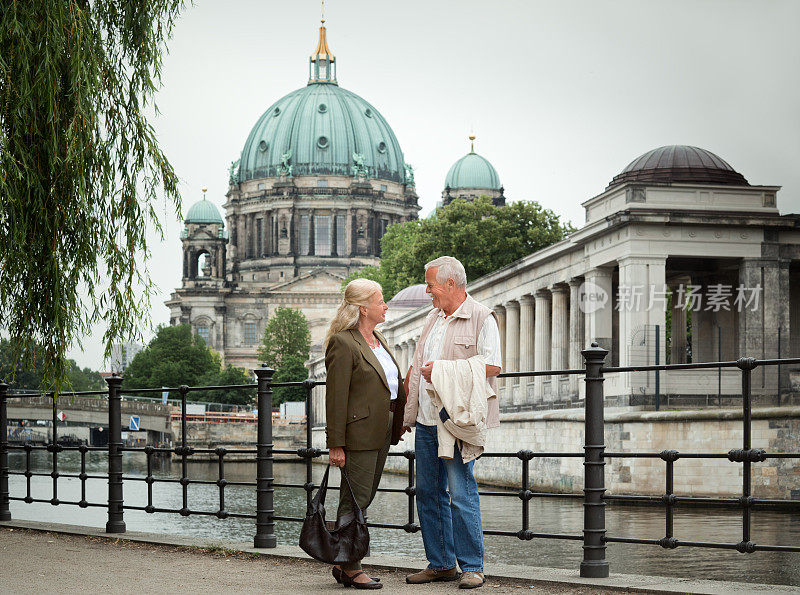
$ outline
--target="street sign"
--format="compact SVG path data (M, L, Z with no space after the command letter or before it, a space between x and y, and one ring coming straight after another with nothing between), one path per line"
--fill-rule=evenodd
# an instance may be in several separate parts
M64 422L66 418L66 414L62 411L59 411L56 416L56 418L60 421Z
M140 421L140 417L138 416L133 416L133 415L130 417L129 430L134 431L139 431Z

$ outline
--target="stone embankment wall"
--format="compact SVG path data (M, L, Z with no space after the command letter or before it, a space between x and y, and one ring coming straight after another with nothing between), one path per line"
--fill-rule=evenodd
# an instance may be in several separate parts
M605 416L605 445L608 453L658 452L671 449L686 453L722 453L742 448L743 429L740 409L661 411L632 411L627 408L617 411L607 410ZM526 449L536 452L583 452L584 438L583 410L556 411L502 414L500 427L489 431L487 452L515 452ZM718 459L680 459L674 463L674 490L677 495L706 496L739 496L742 488L742 464ZM606 486L611 494L663 494L665 487L665 462L659 458L615 458L607 459ZM772 452L800 452L800 406L753 409L752 447ZM800 499L800 459L768 459L752 464L753 496L763 498ZM581 493L583 488L583 459L579 457L533 458L530 462L530 490L564 493ZM519 487L522 463L518 458L483 458L475 463L475 475L481 483ZM386 469L406 472L408 462L402 457L389 457ZM324 448L325 436L323 428L314 428L315 447ZM392 450L413 449L413 434L407 434L405 440Z
M218 446L229 448L238 447L252 449L257 445L257 423L218 423L193 421L187 423L187 443L194 448L214 448ZM306 446L306 424L277 424L273 426L273 443L275 449L288 449L295 450ZM180 419L172 422L172 432L174 445L178 445L181 441L181 424ZM236 455L232 454L226 456L226 460L253 459L250 455ZM286 458L288 455L276 455L276 459ZM193 455L193 459L201 459L201 455Z

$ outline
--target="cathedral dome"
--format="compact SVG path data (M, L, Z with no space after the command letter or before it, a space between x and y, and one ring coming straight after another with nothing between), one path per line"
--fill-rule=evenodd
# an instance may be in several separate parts
M699 183L744 186L750 185L746 179L726 162L712 152L697 147L680 145L658 147L642 155L629 164L623 171L612 179L607 189L627 182L686 183Z
M470 152L453 164L446 176L445 187L455 189L470 188L499 190L501 186L498 174L489 161L474 152Z
M204 198L190 207L185 219L186 224L192 223L201 224L217 224L224 225L223 219L215 205Z
M338 86L335 81L311 80L307 86L290 93L269 107L256 123L249 135L242 151L239 169L239 181L278 176L285 155L291 152L289 160L293 175L353 175L354 154L361 157L370 177L402 183L406 182L404 156L393 131L378 110L359 96Z

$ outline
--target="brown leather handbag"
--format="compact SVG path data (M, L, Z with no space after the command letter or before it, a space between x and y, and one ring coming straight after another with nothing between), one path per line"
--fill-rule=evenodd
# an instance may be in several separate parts
M368 551L370 536L363 513L357 503L345 470L341 467L341 490L346 490L351 500L353 515L347 515L347 520L330 530L326 524L324 503L328 485L329 465L324 474L317 493L308 506L306 516L300 533L299 546L314 559L331 564L351 563L362 559Z

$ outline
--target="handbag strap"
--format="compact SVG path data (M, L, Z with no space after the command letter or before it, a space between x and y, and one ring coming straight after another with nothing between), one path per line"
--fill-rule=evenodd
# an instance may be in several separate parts
M318 505L323 504L324 505L328 484L330 466L327 466L322 479L317 493L312 500L309 506L312 507L318 507Z
M350 497L352 506L352 510L356 519L360 523L364 523L365 521L362 511L358 505L347 474L344 467L340 467L341 477L344 481L340 483L340 490L344 488L342 484L346 484Z

